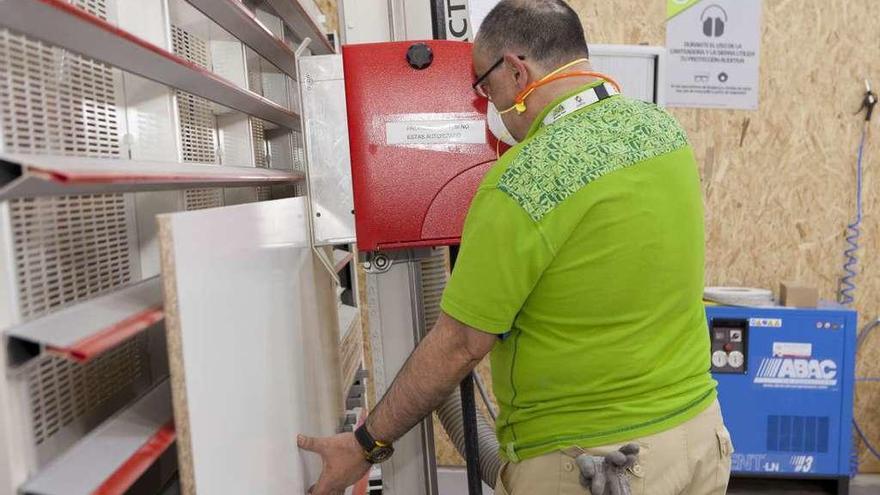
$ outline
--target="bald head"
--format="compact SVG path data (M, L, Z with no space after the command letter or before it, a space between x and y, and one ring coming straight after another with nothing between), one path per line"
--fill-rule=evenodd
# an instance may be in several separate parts
M583 29L579 18L572 8L563 0L502 0L491 10L482 23L475 39L475 48L490 58L498 57L507 52L515 52L547 68L554 67L578 58L588 57L588 50Z

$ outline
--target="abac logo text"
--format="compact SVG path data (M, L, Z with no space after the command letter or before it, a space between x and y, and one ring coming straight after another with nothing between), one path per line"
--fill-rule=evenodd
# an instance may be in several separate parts
M753 383L775 388L828 388L837 386L837 364L831 359L822 360L805 358L763 358Z

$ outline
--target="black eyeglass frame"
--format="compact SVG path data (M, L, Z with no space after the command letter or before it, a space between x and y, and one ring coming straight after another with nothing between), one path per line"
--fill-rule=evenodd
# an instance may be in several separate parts
M502 56L488 69L480 76L477 79L472 85L472 89L479 94L484 97L488 97L488 95L484 95L477 88L490 74L502 64L504 60L504 56ZM525 60L526 57L523 55L518 55L518 60Z

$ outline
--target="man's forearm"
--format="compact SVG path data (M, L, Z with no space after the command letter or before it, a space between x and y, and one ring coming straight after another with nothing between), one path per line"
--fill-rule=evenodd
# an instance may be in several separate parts
M435 409L451 393L454 388L479 362L491 347L491 336L480 337L481 342L471 343L457 321L443 314L435 326L419 344L411 355L382 399L367 419L367 428L373 437L384 442L394 442Z

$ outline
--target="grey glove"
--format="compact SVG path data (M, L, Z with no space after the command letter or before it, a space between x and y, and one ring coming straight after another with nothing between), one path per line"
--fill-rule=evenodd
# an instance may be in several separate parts
M639 448L637 444L630 443L603 457L593 456L586 454L581 454L575 459L581 473L580 481L583 486L589 489L592 495L631 495L628 477L626 471L636 463L638 459Z

